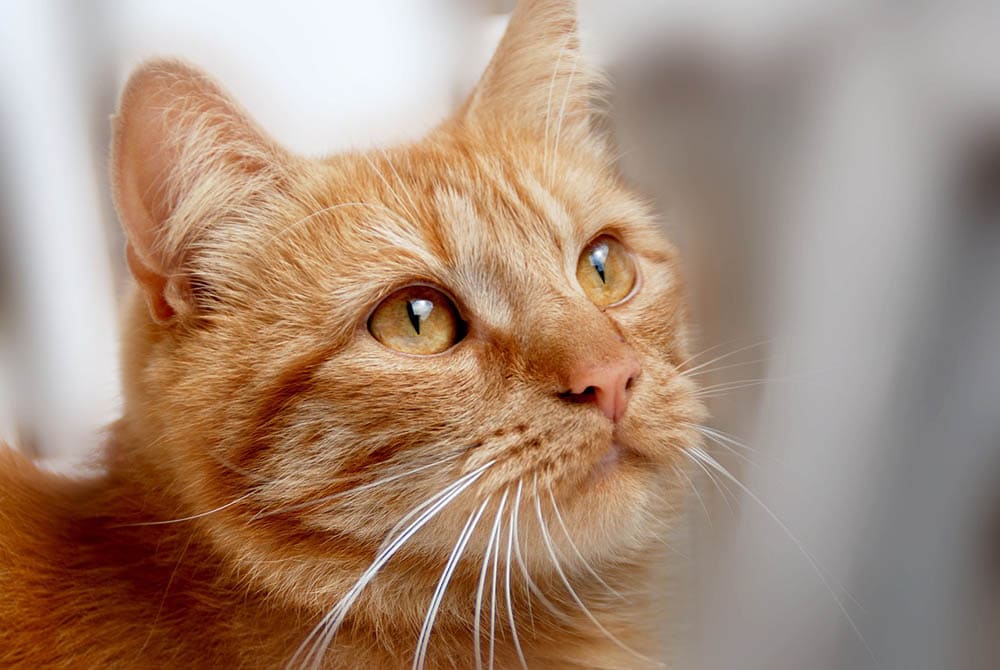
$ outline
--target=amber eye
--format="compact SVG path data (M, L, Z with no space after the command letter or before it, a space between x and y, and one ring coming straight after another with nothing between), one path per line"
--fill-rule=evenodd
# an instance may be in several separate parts
M440 291L428 286L411 286L397 291L382 301L369 318L368 329L377 340L388 347L405 353L427 355L443 352L460 340L464 334L464 326L452 301Z
M577 267L577 278L586 295L597 305L601 307L612 305L626 298L632 290L636 281L636 270L632 257L618 240L608 235L601 235L589 244L580 255Z

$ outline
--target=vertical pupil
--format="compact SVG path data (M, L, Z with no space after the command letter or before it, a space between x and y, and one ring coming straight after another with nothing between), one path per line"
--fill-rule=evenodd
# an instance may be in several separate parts
M606 284L605 267L609 251L608 245L604 243L595 245L589 256L592 265L601 278L602 282Z
M407 315L414 330L419 336L421 323L427 319L432 311L434 306L432 301L425 299L414 299L407 301L406 305Z

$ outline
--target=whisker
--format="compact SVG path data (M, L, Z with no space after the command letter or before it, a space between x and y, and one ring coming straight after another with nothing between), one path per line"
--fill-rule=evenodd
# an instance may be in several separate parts
M689 369L683 367L709 351L726 345L717 345L706 350L689 358L678 366L678 370L687 376L694 372L702 369L714 363L748 350L769 344L771 340L763 340L758 342L748 345L718 356Z
M712 516L703 498L700 493L699 489L689 474L682 468L675 466L675 472L684 477L694 493L704 513L710 529L714 530L714 525L712 520Z
M456 459L461 454L455 453L438 460L409 470L404 472L382 478L378 480L357 486L350 489L312 500L291 505L283 506L273 510L259 512L252 519L263 518L281 513L285 513L324 504L328 502L369 490L391 483L449 462Z
M493 555L493 562L491 576L490 630L489 659L489 666L491 670L494 668L495 650L496 617L497 585L497 578L500 548L499 525L498 528L497 543ZM506 500L509 489L505 489L503 501L502 499L498 518L502 520L502 513Z
M719 395L733 391L764 385L764 384L787 380L787 378L760 378L756 379L737 380L710 385L698 389L692 396L700 398Z
M140 522L116 525L112 528L138 527L166 525L177 523L187 522L203 518L234 506L252 496L256 491L252 490L229 502L210 510L189 516L174 519L145 522Z
M195 536L195 532L192 532L189 536L182 549L164 589L159 605L148 633L142 646L139 650L137 656L142 657L142 655L152 639L164 609L167 600L168 594L176 578L184 559Z
M735 446L756 454L760 454L760 451L742 442L734 436L717 428L696 424L687 424L695 427L704 432L706 432L731 445Z
M496 547L503 511L509 491L505 490L499 504L496 516L486 546L478 583L476 599L476 615L474 621L474 645L476 665L477 670L482 670L481 631L481 622L484 588L491 555Z
M547 484L547 490L550 501L558 523L562 530L570 546L583 565L598 582L613 595L618 598L624 600L623 596L609 585L596 571L585 558L573 540L561 514L557 504L550 484Z
M685 375L691 378L700 377L705 375L712 374L725 370L737 368L763 363L768 363L772 361L772 358L758 358L756 359L723 365L718 367L703 369L699 366L698 371L692 374L691 372L684 372Z
M452 551L436 588L421 630L413 665L413 670L423 669L425 661L427 648L432 628L445 592L460 558L490 499L488 496L476 511L471 514L462 531Z
M571 623L572 620L570 616L559 608L548 599L537 585L530 575L520 549L519 535L515 531L514 542L514 551L516 559L529 590L550 612L565 623ZM518 487L518 494L515 500L515 516L519 513L521 490L522 483L519 480Z
M756 468L760 467L757 463L744 454L739 452L728 444L722 439L709 430L704 427L697 427L695 428L714 444L720 447L740 459L744 461L750 466Z
M735 391L765 384L780 383L806 383L810 375L816 375L818 371L806 374L789 374L773 377L733 380L699 388L693 395L703 399L722 395Z
M703 462L706 466L710 467L737 486L743 493L760 506L763 511L774 521L801 553L835 602L852 630L863 645L872 660L878 665L877 657L851 616L842 600L837 594L818 561L805 547L786 524L751 490L709 454L700 447L693 447L683 451L695 460Z
M514 532L513 540L515 557L524 576L527 576L527 571L523 562L520 558L520 545L519 541L520 529L519 515L520 505L520 500L522 492L522 480L519 478L513 514ZM530 594L530 592L525 599L528 611L529 620L533 634L535 631L535 625Z
M505 566L505 587L508 619L516 652L519 660L523 668L527 670L527 665L520 642L517 631L513 609L513 603L511 595L511 555L517 521L515 513L517 506L508 517L509 522ZM520 497L520 486L517 493Z
M631 648L611 633L591 612L586 606L569 581L557 557L541 508L537 487L538 478L536 472L534 480L534 504L544 544L547 548L554 567L569 594L581 611L610 641L623 650L655 666L661 665L652 659Z
M695 463L713 484L719 492L721 499L729 510L731 517L735 520L738 516L734 507L730 499L738 503L738 499L735 494L716 477L713 472L700 462Z
M738 338L706 347L698 352L690 355L675 366L678 371L684 372L685 366L708 354L721 348L737 342Z
M432 506L439 500L448 494L447 489L439 492L416 507L412 509L405 515L388 531L379 548L380 551L391 543L395 541L398 533L403 532L404 528L410 520L419 515L426 509Z
M387 546L379 549L375 559L343 597L321 620L300 646L289 663L294 664L305 649L316 638L312 651L306 655L305 660L313 659L313 664L318 663L322 658L344 620L350 608L364 589L381 569L405 544L410 538L431 520L446 506L459 495L471 486L496 460L491 460L463 476L434 496L437 500L428 508ZM426 508L426 503L421 503L420 508Z

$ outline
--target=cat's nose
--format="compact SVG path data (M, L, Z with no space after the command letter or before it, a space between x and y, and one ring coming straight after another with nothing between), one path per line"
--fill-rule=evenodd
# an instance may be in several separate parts
M579 403L593 403L611 420L617 422L625 412L632 383L640 371L640 364L633 354L629 353L615 360L589 365L582 365L572 371L567 378L569 388L558 395L568 401Z

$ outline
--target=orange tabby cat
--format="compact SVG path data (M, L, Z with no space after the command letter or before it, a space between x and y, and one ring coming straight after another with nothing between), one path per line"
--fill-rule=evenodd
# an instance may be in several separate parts
M110 433L99 479L71 480L44 473L9 449L0 449L0 667L24 667L639 668L664 658L659 639L663 534L675 523L682 498L678 477L681 451L693 445L702 410L679 367L685 355L684 306L676 258L643 205L618 179L588 109L597 79L580 65L574 7L563 0L522 1L480 84L458 112L419 143L316 160L291 155L268 138L205 76L175 61L146 64L129 81L114 125L113 184L135 286L124 322L124 415Z

